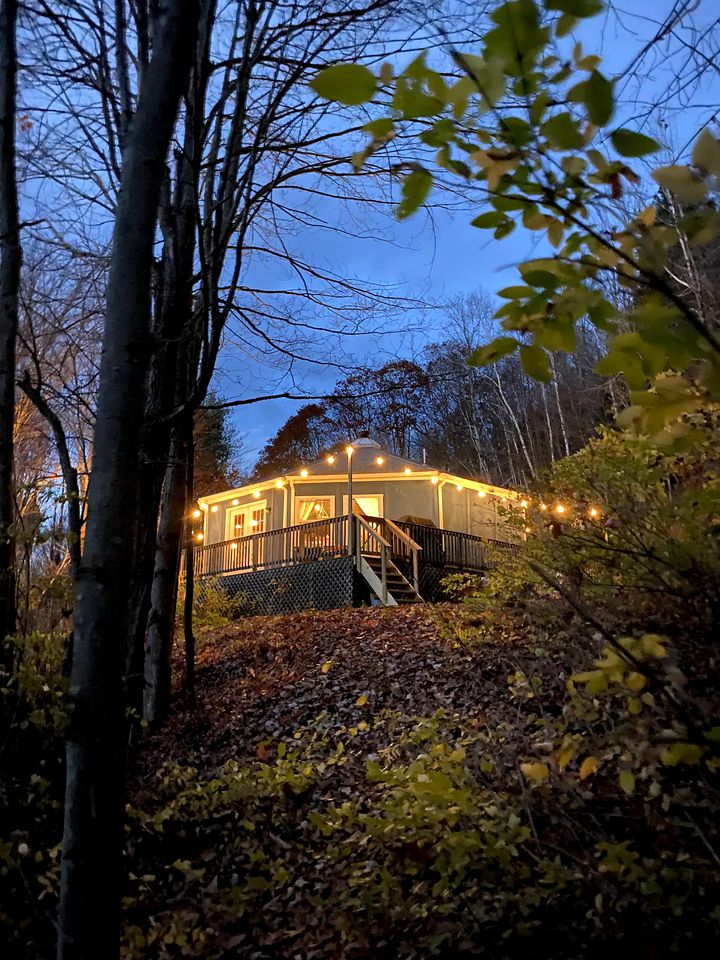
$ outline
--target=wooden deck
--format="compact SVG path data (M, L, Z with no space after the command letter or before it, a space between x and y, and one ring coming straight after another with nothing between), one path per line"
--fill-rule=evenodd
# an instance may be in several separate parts
M350 541L347 515L195 547L194 570L196 578L282 567L344 556L381 556L386 553L388 559L412 566L422 563L453 570L482 571L491 564L493 552L498 549L513 550L517 545L469 534L411 523L354 515Z

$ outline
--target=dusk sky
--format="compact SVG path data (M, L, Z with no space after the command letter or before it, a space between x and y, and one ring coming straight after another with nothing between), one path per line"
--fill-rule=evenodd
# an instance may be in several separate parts
M339 365L382 363L393 355L417 356L427 343L443 340L444 302L481 288L492 293L511 281L515 265L533 252L531 235L521 228L503 241L495 241L490 233L468 226L479 206L455 204L454 210L423 211L407 222L398 223L386 212L363 212L361 220L337 202L319 201L312 207L315 217L342 228L343 234L313 224L298 231L287 243L295 253L312 264L343 277L352 278L357 286L381 285L399 296L424 301L426 309L400 309L397 317L383 321L393 331L345 339L334 352ZM669 0L650 5L642 0L630 0L612 6L601 32L598 17L568 41L581 40L586 52L602 53L604 72L618 78L616 91L621 104L614 118L618 125L628 122L659 140L667 148L661 162L669 163L687 152L696 132L714 119L719 74L699 87L692 83L694 68L689 47L697 35L704 35L720 21L714 0L704 0L681 31L689 46L658 44L639 69L640 81L631 72L646 43L657 35L674 7ZM343 372L339 367L298 362L293 365L293 380L284 375L285 360L274 371L236 343L230 332L214 387L225 400L289 390L315 395L328 392ZM233 421L244 442L248 467L269 437L300 405L300 401L274 400L234 410ZM246 278L247 285L271 290L297 288L297 274L275 260L251 265ZM322 326L327 320L322 307L304 308L302 318ZM633 165L640 175L648 169L640 160ZM399 188L388 180L385 188L396 196ZM431 197L431 203L445 200L437 191ZM653 120L645 117L653 105ZM653 190L645 181L640 190Z

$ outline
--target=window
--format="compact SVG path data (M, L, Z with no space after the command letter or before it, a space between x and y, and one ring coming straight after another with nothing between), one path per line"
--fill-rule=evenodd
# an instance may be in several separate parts
M298 496L295 500L295 524L308 523L318 520L329 519L335 515L335 497L322 497Z
M384 517L384 495L380 494L372 495L359 494L353 496L353 502L362 514L371 517ZM346 513L348 503L347 494L343 498L343 512Z

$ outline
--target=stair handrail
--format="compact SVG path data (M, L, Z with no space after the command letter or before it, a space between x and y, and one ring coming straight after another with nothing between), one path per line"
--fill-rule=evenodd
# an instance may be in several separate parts
M392 530L394 534L410 548L411 554L413 585L415 591L419 596L419 554L422 550L421 545L416 542L410 535L389 518L385 518L385 525Z
M353 514L353 518L357 523L359 528L364 528L380 546L382 601L383 605L387 605L388 594L387 577L387 566L388 554L390 550L390 543L359 514ZM362 557L361 548L361 539L358 535L355 539L356 559L356 565L359 570Z

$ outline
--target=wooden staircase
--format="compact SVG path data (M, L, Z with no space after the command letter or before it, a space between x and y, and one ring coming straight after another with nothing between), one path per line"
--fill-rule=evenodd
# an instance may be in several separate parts
M372 518L356 513L354 517L354 536L353 553L356 567L372 590L384 606L423 603L418 587L418 555L421 548L409 535L390 520L383 518ZM408 561L412 570L412 582L401 572L394 559L400 557Z

